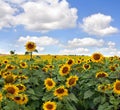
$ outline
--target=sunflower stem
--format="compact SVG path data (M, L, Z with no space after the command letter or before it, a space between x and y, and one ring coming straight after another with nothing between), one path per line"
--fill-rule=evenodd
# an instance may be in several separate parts
M30 60L32 60L32 52L30 52Z

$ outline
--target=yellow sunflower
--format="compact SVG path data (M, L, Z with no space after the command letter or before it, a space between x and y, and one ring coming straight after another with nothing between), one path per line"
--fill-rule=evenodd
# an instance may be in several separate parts
M7 94L13 95L17 95L19 91L19 90L15 85L11 84L8 84L4 86L4 90L8 93Z
M10 75L12 75L12 72L8 71L3 72L5 71L3 71L1 74L3 78L5 78Z
M22 94L19 94L11 98L15 101L13 102L16 102L17 104L21 104L22 96Z
M15 68L16 67L10 64L7 64L5 68L8 70L14 70Z
M96 78L99 78L108 77L108 73L102 71L97 73L96 74Z
M50 90L55 87L56 84L52 78L48 78L44 80L44 84L47 90Z
M28 66L26 62L20 62L20 67L23 68L27 68Z
M43 104L43 109L46 110L56 110L57 106L55 102L48 101Z
M3 97L1 91L0 94L0 103L2 101Z
M67 78L67 80L66 84L68 88L76 85L77 79L78 81L78 76L69 76L71 77Z
M22 105L27 103L28 101L28 96L26 94L22 94L21 103L20 104Z
M3 59L3 64L8 64L9 60L5 59L4 61Z
M29 52L33 52L36 48L36 44L33 42L27 42L25 46L27 51Z
M60 69L60 74L61 76L65 76L65 75L69 74L70 70L70 66L67 64L63 65Z
M90 64L85 63L84 65L83 63L83 69L86 70L90 69Z
M74 63L75 62L74 59L70 59L65 63L68 64L70 66L72 66Z
M104 57L103 56L101 53L94 53L93 55L92 53L91 60L94 62L98 62L102 61Z
M16 79L16 76L11 74L9 75L7 75L4 79L6 84L7 83L14 83Z
M66 90L64 86L59 86L61 87L56 88L54 92L54 96L56 96L60 99L64 98L63 97L68 95L68 92L67 88Z
M23 92L27 89L26 88L23 84L17 84L16 86L19 90L19 92Z
M120 80L116 80L116 82L114 82L113 89L114 93L119 94L120 94Z
M101 84L99 85L98 86L98 91L103 92L107 91L106 90L106 86Z

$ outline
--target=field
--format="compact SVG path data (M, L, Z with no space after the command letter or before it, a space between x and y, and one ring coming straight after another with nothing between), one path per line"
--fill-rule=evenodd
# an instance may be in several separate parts
M66 56L58 55L33 55L32 57L29 55L1 55L0 58L0 110L119 110L120 106L120 96L119 98L120 90L120 58L117 56L109 57L105 57L100 53L94 53L90 56L82 56L64 55Z

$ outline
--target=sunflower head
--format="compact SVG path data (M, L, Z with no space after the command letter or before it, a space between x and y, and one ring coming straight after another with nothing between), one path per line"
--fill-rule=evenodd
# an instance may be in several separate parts
M90 69L90 64L85 63L84 65L83 63L83 69L86 70Z
M104 57L103 56L101 53L94 53L93 55L92 53L91 60L94 62L98 62L102 61Z
M60 74L61 76L65 76L65 75L69 74L70 70L70 66L67 64L66 64L61 67L60 68Z
M16 81L16 76L14 75L7 75L5 78L5 83L14 83L15 79Z
M33 52L36 48L36 44L33 42L27 42L25 46L27 51L29 52Z
M56 110L57 105L56 104L55 102L48 101L43 104L43 109L46 110Z
M3 97L1 91L0 94L0 103L2 101Z
M120 94L120 80L116 80L116 82L114 82L113 89L114 93L119 94Z
M52 78L47 78L46 80L45 78L44 84L47 90L52 90L50 89L54 88L56 83L54 82Z
M66 90L64 86L59 86L61 87L56 88L54 92L54 96L56 96L60 99L64 98L63 97L68 95L68 92L67 88Z
M78 81L78 76L70 76L67 80L66 84L68 88L76 85L77 79Z
M27 68L28 66L26 62L20 62L20 67L23 68Z
M71 66L74 64L74 59L69 59L66 63Z
M108 77L108 73L104 72L101 71L101 72L96 73L96 78L101 78Z
M19 92L23 92L27 89L26 88L23 84L17 84L16 86L19 90Z

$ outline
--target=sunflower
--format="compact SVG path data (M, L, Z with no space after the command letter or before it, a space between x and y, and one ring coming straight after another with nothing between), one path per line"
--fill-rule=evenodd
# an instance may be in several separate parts
M68 64L70 66L72 66L74 63L74 59L70 59L65 63Z
M104 57L103 56L101 53L94 53L93 55L92 53L91 60L94 62L98 62L102 61Z
M17 95L19 91L19 90L16 86L11 84L8 84L4 86L4 89L8 94L13 95Z
M27 89L26 88L23 84L17 84L16 86L19 90L19 92L23 92Z
M18 104L21 104L22 96L22 94L19 94L17 95L12 98L14 101L15 102Z
M68 92L67 88L66 90L64 86L59 86L61 87L56 88L54 92L54 96L56 96L60 99L64 98L63 97L68 95Z
M8 71L4 72L4 70L1 74L3 78L6 78L7 76L12 75L12 72Z
M56 110L57 105L56 104L55 102L48 101L43 104L43 109L46 110Z
M8 70L14 70L15 68L16 67L10 64L7 64L5 68Z
M67 78L67 80L66 84L68 88L76 85L77 79L78 81L78 76L69 76L71 77Z
M116 68L117 67L113 66L108 67L110 68L110 70L114 72L115 70L116 72Z
M84 64L83 65L83 69L86 70L90 69L90 65L86 63Z
M23 68L27 68L28 66L26 62L20 62L20 67Z
M33 52L36 48L36 44L33 42L27 42L25 46L27 51L29 52Z
M61 76L65 76L65 75L69 74L70 70L70 66L67 64L63 65L60 69L60 74Z
M99 78L108 77L108 73L102 71L97 73L96 74L96 78Z
M4 61L3 59L3 64L8 64L9 60L5 59Z
M0 103L2 101L3 97L1 91L0 94Z
M54 82L52 78L48 78L44 80L44 84L47 90L50 90L55 87L56 83Z
M99 85L98 86L98 91L103 92L107 91L106 90L106 86L101 84Z
M21 103L20 104L22 105L27 103L28 101L28 96L26 94L22 94Z
M14 83L16 79L16 76L11 74L9 75L7 75L4 80L5 80L5 83Z
M120 80L116 80L116 82L114 82L113 89L114 93L119 94L120 94Z

